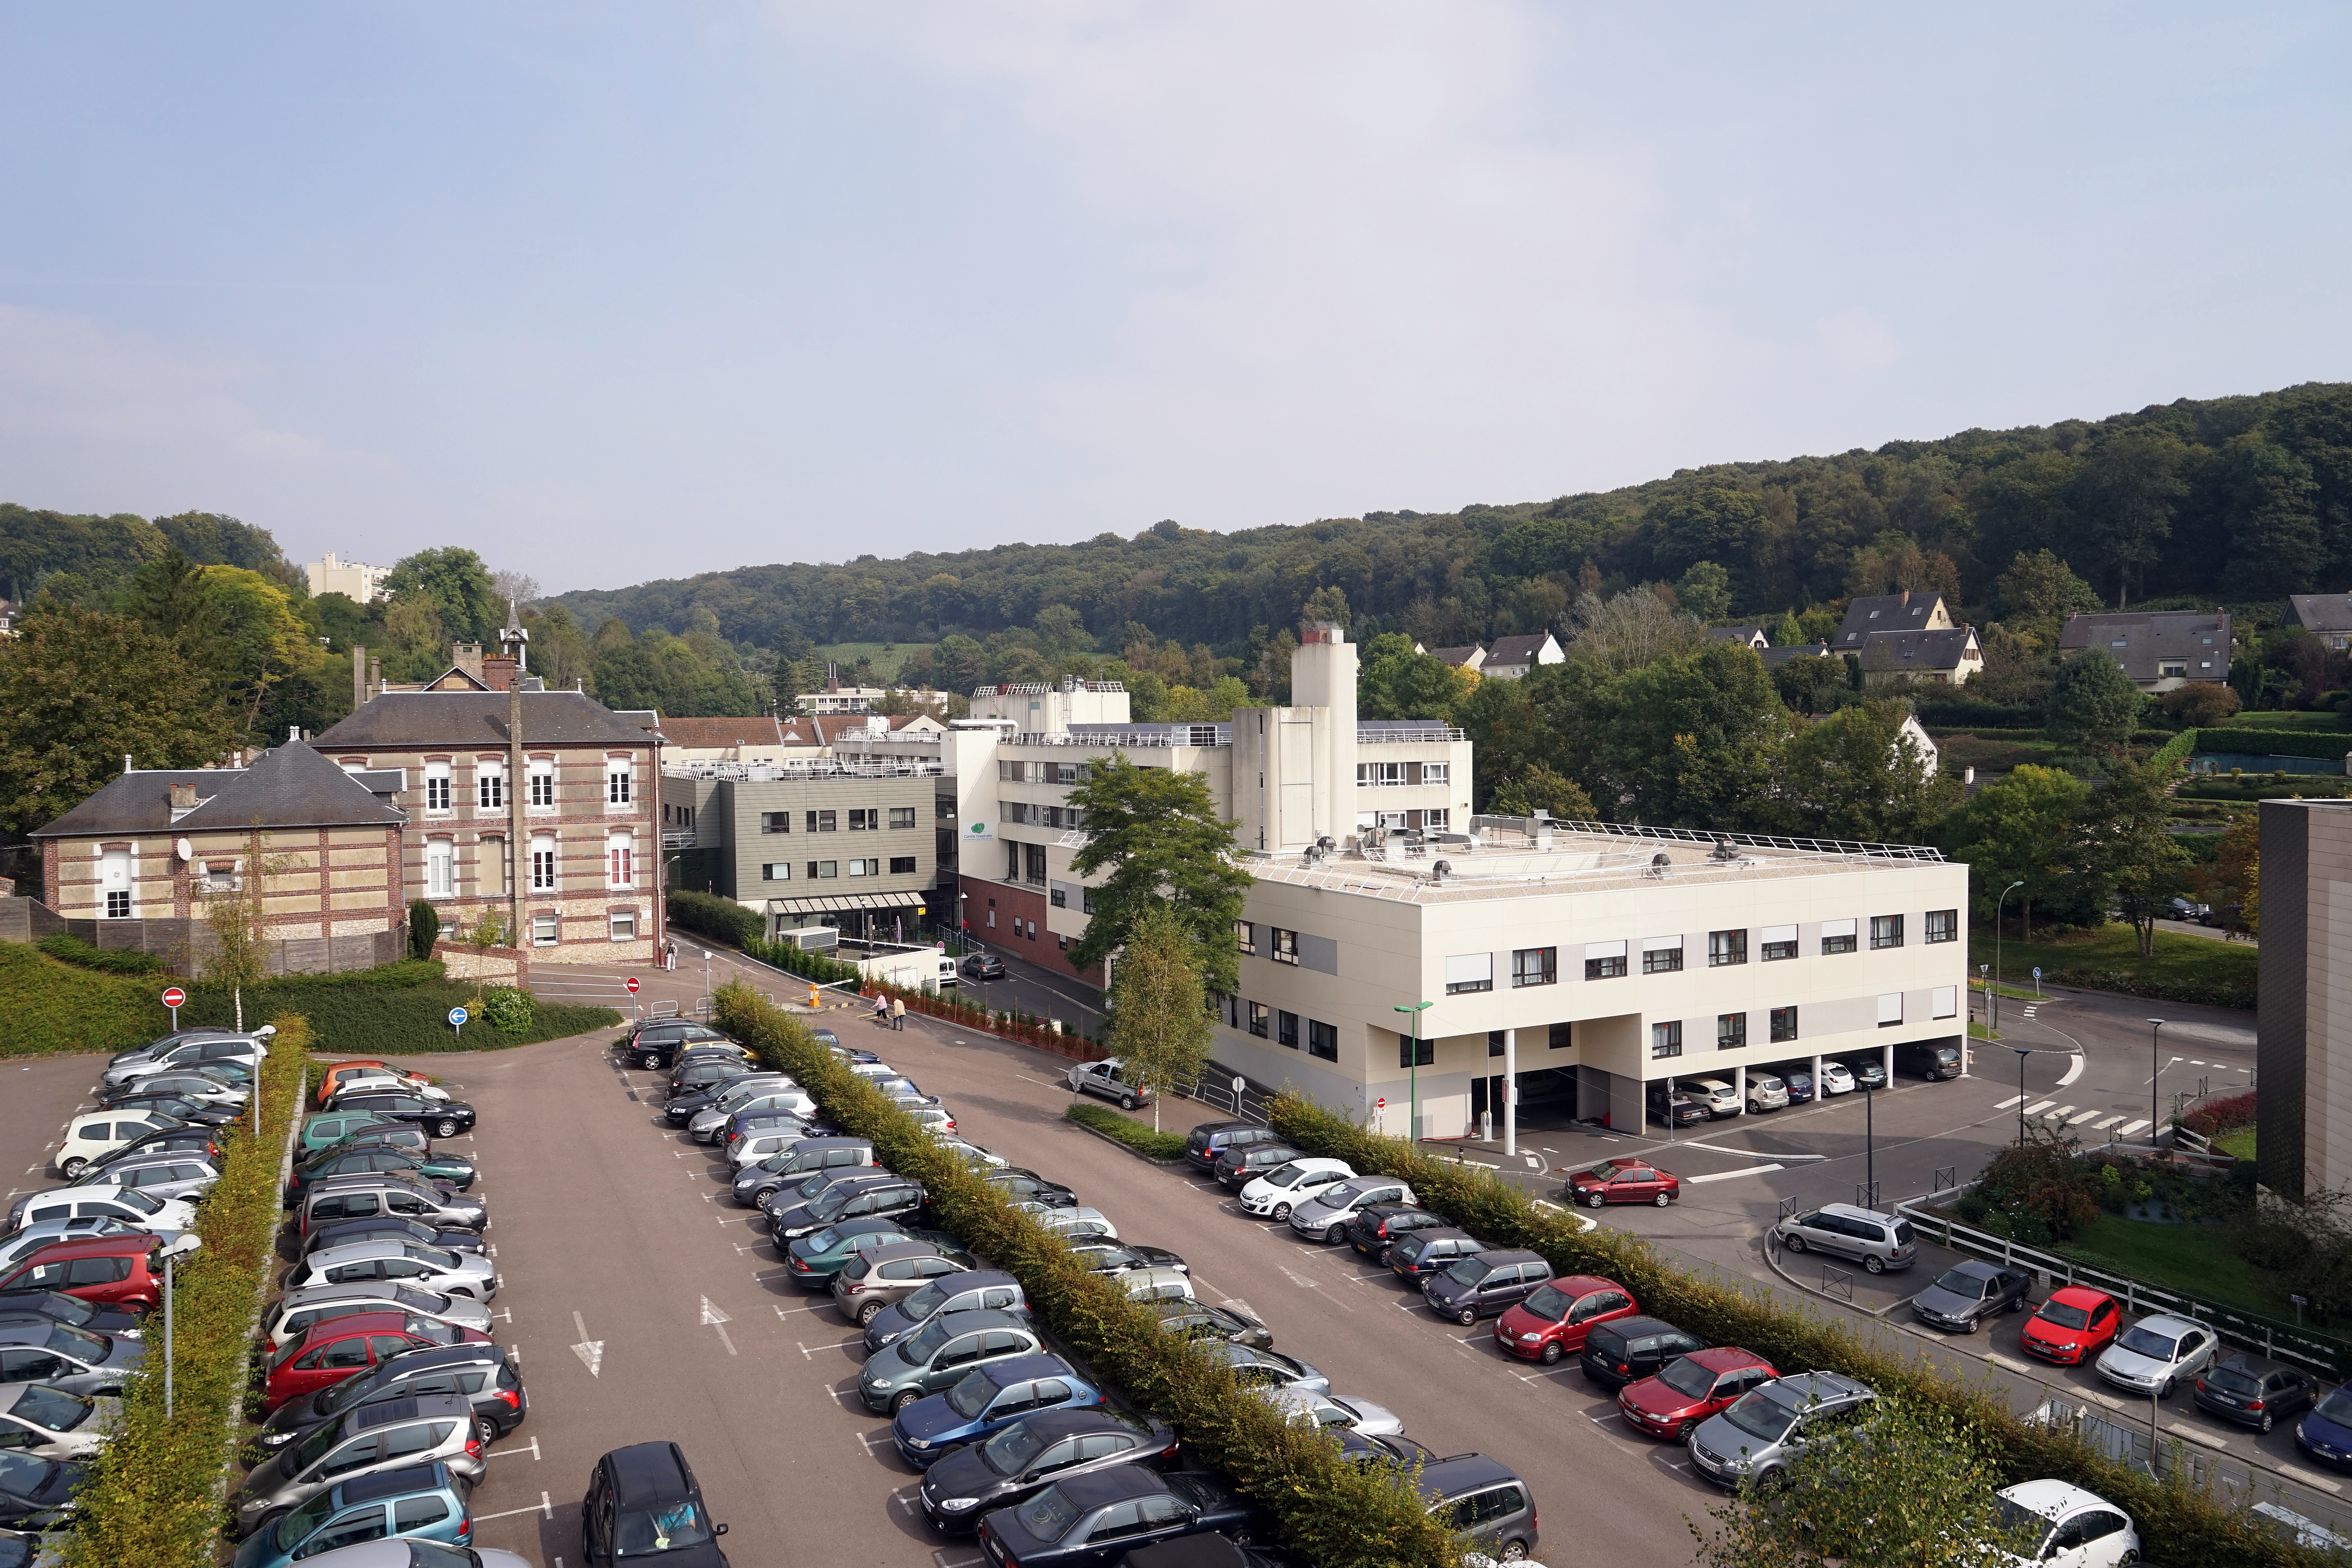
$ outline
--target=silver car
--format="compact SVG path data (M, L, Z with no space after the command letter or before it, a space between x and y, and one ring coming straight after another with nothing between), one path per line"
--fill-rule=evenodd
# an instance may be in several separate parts
M1817 1251L1859 1261L1873 1275L1910 1268L1917 1259L1917 1249L1911 1224L1896 1215L1843 1204L1829 1204L1817 1210L1790 1215L1773 1226L1770 1235L1784 1250L1792 1253Z
M136 1192L160 1202L199 1199L219 1178L219 1169L208 1157L187 1151L172 1151L128 1157L93 1169L87 1173L89 1187L114 1187Z
M689 1119L687 1131L698 1142L711 1142L727 1128L735 1113L746 1110L787 1110L791 1108L783 1097L797 1091L799 1087L782 1074L772 1078L762 1077L749 1085L730 1084L730 1092Z
M1092 1095L1110 1100L1129 1111L1150 1102L1151 1095L1142 1087L1120 1079L1125 1065L1119 1058L1074 1065L1065 1076L1072 1093Z
M160 1071L200 1070L214 1061L237 1061L250 1067L268 1056L267 1040L275 1034L275 1026L263 1026L264 1030L243 1036L231 1034L186 1039L172 1037L112 1058L101 1075L102 1085L114 1086Z
M369 1311L396 1311L489 1334L491 1317L485 1304L473 1299L396 1282L331 1284L287 1292L268 1317L264 1339L273 1352L302 1337L315 1323L331 1318Z
M90 1458L120 1429L121 1404L120 1398L86 1396L40 1384L0 1384L0 1449L44 1459L76 1460Z
M1398 1179L1375 1175L1357 1176L1326 1187L1297 1202L1286 1222L1295 1233L1331 1245L1344 1239L1347 1227L1360 1209L1377 1204L1395 1204L1419 1206L1410 1187Z
M1720 1486L1735 1489L1743 1482L1762 1483L1808 1446L1866 1418L1874 1393L1855 1380L1830 1373L1808 1373L1780 1378L1750 1391L1721 1413L1707 1419L1691 1436L1689 1450L1696 1471Z
M1751 1069L1747 1078L1747 1109L1752 1114L1786 1108L1790 1102L1788 1087L1779 1077Z
M165 1200L137 1190L108 1185L92 1184L52 1189L22 1196L10 1205L6 1218L11 1228L68 1219L111 1218L136 1228L171 1237L190 1229L194 1224L194 1205L180 1199Z
M1398 1436L1403 1432L1401 1419L1386 1408L1357 1395L1337 1395L1295 1387L1263 1389L1259 1394L1276 1408L1289 1424L1331 1429L1351 1429L1367 1436Z
M2193 1376L2211 1364L2218 1352L2220 1340L2212 1329L2189 1320L2160 1314L2147 1318L2120 1335L2098 1358L2094 1370L2108 1382L2144 1396L2169 1397L2179 1379Z
M438 1460L469 1482L478 1480L486 1469L469 1400L458 1394L432 1394L360 1406L324 1423L249 1474L234 1501L238 1534L249 1535L329 1487L371 1473Z
M285 1278L285 1289L291 1291L316 1286L352 1283L404 1283L449 1295L463 1296L485 1302L496 1296L499 1285L493 1263L486 1255L443 1250L393 1237L323 1249L299 1261Z
M146 1352L145 1341L93 1332L58 1322L0 1324L0 1384L39 1383L79 1395L119 1395L128 1376L137 1369Z

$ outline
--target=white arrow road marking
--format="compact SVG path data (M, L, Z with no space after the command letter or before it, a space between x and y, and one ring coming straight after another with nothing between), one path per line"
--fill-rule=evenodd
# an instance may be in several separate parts
M599 1375L604 1342L588 1340L582 1313L574 1310L575 1331L581 1335L581 1341L571 1347L585 1366L593 1377Z
M2078 1053L2074 1056L2069 1066L2057 1083L2056 1087L2063 1088L2071 1086L2079 1079L2087 1063L2087 1057Z
M715 1307L705 1295L700 1300L700 1324L713 1326L722 1324L731 1321L730 1315Z

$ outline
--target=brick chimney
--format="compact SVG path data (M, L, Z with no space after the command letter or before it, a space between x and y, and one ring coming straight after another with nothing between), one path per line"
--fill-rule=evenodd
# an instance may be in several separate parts
M188 784L173 784L168 786L170 808L174 812L185 812L194 810L199 804L195 786Z
M518 669L518 660L512 657L488 656L480 660L479 677L491 689L502 691L509 689L515 681Z

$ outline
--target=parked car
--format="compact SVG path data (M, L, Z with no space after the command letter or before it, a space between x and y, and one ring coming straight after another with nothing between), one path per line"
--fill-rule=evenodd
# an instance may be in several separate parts
M2020 1347L2031 1354L2061 1364L2078 1364L2105 1348L2118 1333L2123 1317L2120 1304L2103 1292L2079 1286L2067 1286L2057 1289L2021 1328Z
M186 1040L164 1048L151 1047L111 1061L101 1074L101 1084L111 1087L163 1072L203 1071L217 1062L256 1063L268 1054L266 1047L258 1038L224 1035L214 1038Z
M1630 1292L1613 1281L1598 1277L1574 1276L1554 1279L1504 1311L1495 1326L1496 1343L1515 1356L1552 1365L1570 1353L1580 1354L1591 1329L1603 1322L1634 1315L1639 1309Z
M326 1226L343 1221L390 1216L414 1220L441 1229L480 1231L488 1221L487 1205L478 1198L445 1193L426 1184L389 1174L368 1178L340 1178L318 1185L305 1194L299 1210L301 1233L307 1238Z
M94 1159L82 1172L79 1180L86 1184L103 1184L109 1166L161 1153L187 1152L207 1160L218 1168L224 1153L216 1127L185 1124L152 1131Z
M1059 1479L1021 1504L988 1512L980 1524L980 1545L992 1565L1019 1564L1019 1568L1107 1568L1124 1560L1127 1553L1158 1542L1217 1531L1244 1542L1271 1528L1271 1519L1218 1478L1204 1472L1161 1473L1132 1464Z
M408 1351L466 1342L488 1342L486 1335L402 1313L387 1312L327 1320L315 1325L302 1341L282 1347L272 1359L264 1384L264 1412L272 1413L284 1404L353 1376Z
M1683 1081L1678 1087L1706 1106L1710 1118L1719 1119L1739 1115L1744 1108L1738 1091L1731 1082L1718 1078L1706 1078Z
M1811 1249L1856 1260L1872 1275L1911 1268L1918 1255L1910 1222L1896 1215L1843 1204L1832 1204L1816 1210L1785 1217L1773 1226L1770 1235L1785 1251L1801 1254Z
M989 1172L983 1178L1017 1207L1029 1207L1030 1212L1045 1209L1070 1208L1079 1206L1079 1200L1073 1190L1062 1184L1046 1180L1033 1171L1018 1167L1008 1166Z
M1570 1175L1566 1196L1572 1202L1597 1209L1612 1203L1637 1203L1666 1207L1679 1197L1680 1178L1648 1163L1631 1158L1605 1162Z
M1114 1058L1099 1061L1074 1065L1065 1076L1072 1093L1092 1095L1118 1103L1122 1110L1132 1110L1150 1101L1152 1097L1146 1089L1130 1081L1121 1081L1126 1064L1119 1058Z
M2322 1465L2338 1470L2352 1469L2352 1386L2339 1386L2318 1400L2309 1415L2295 1426L2295 1441L2302 1452Z
M331 1318L367 1312L396 1311L489 1334L491 1319L487 1306L467 1297L451 1295L402 1283L364 1282L327 1285L287 1291L265 1314L263 1342L270 1351L305 1336L312 1325Z
M1961 1054L1958 1046L1933 1042L1917 1042L1897 1046L1895 1050L1895 1068L1899 1071L1916 1074L1927 1081L1938 1081L1958 1079L1961 1068Z
M689 1020L671 1018L641 1021L625 1032L615 1046L621 1055L646 1071L667 1067L684 1046L707 1042L733 1043L720 1031Z
M2271 1431L2278 1420L2295 1416L2315 1406L2319 1394L2317 1382L2308 1373L2280 1362L2249 1352L2236 1352L2222 1359L2196 1379L2192 1386L2194 1402L2200 1409L2234 1424L2250 1426L2263 1434ZM5 1377L5 1366L0 1366L0 1377Z
M1198 1124L1187 1136L1185 1160L1192 1169L1202 1173L1212 1173L1217 1159L1228 1150L1259 1142L1281 1142L1279 1137L1269 1128L1245 1121Z
M977 1168L983 1169L1003 1168L1009 1163L1004 1157L959 1137L949 1136L934 1139L940 1148L958 1154Z
M940 1314L888 1347L869 1357L858 1377L858 1393L868 1408L877 1413L893 1412L926 1395L944 1390L981 1366L1014 1356L1037 1354L1043 1348L1035 1329L1024 1315L1000 1310L965 1310Z
M814 1133L817 1125L792 1114L761 1112L739 1121L740 1124L725 1131L720 1145L730 1173L730 1185L732 1174L786 1150Z
M440 1249L465 1252L483 1252L487 1239L478 1232L435 1226L406 1217L383 1215L334 1222L322 1226L302 1239L303 1256L332 1247L373 1240L397 1239Z
M1247 1215L1286 1222L1294 1207L1326 1187L1352 1179L1355 1173L1348 1163L1334 1158L1310 1157L1291 1161L1243 1185L1238 1195L1239 1207Z
M108 1104L117 1111L155 1111L194 1125L216 1127L242 1120L239 1109L234 1103L201 1101L165 1091L149 1089L142 1084L141 1091L109 1100Z
M943 1455L928 1468L918 1493L928 1522L945 1534L969 1534L986 1513L1019 1503L1057 1479L1129 1466L1172 1467L1180 1452L1175 1430L1147 1414L1129 1415L1095 1406L1043 1411L1011 1423L982 1441Z
M468 1510L469 1484L446 1463L436 1461L362 1474L327 1488L247 1538L234 1555L231 1568L285 1568L300 1560L324 1568L362 1568L352 1553L388 1547L393 1554L381 1557L383 1568L438 1568L469 1563L489 1568L490 1553L471 1552L472 1521Z
M660 1556L663 1568L726 1568L727 1559L716 1542L729 1531L726 1522L713 1522L698 1484L681 1449L674 1442L653 1441L609 1451L596 1462L581 1505L580 1526L583 1560L593 1568L608 1568L631 1558Z
M1855 1087L1854 1077L1843 1064L1833 1060L1823 1060L1820 1074L1819 1092L1825 1097L1840 1096L1853 1091Z
M1123 1271L1114 1277L1115 1287L1129 1300L1141 1301L1178 1300L1190 1301L1198 1299L1188 1272L1181 1268L1144 1267Z
M23 1227L0 1239L0 1276L5 1276L17 1262L59 1241L128 1235L138 1232L141 1228L111 1215L91 1215L79 1217L40 1221Z
M1875 1052L1844 1058L1843 1064L1857 1086L1874 1091L1886 1087L1888 1081L1885 1068Z
M919 1107L907 1108L908 1119L934 1138L941 1138L956 1132L957 1123L951 1113L940 1107Z
M1324 1187L1311 1194L1296 1197L1288 1223L1293 1232L1333 1246L1341 1241L1358 1212L1372 1205L1412 1205L1418 1201L1409 1186L1397 1178L1366 1174Z
M448 1252L403 1241L362 1242L310 1255L297 1262L284 1278L283 1286L289 1292L318 1285L403 1282L485 1303L496 1296L499 1284L493 1261L483 1254Z
M1701 1423L1726 1409L1750 1390L1774 1379L1778 1374L1764 1359L1731 1346L1695 1350L1667 1362L1654 1373L1626 1384L1618 1392L1618 1412L1629 1426L1647 1436L1686 1441Z
M1048 1209L1034 1212L1029 1217L1038 1227L1074 1244L1089 1239L1118 1239L1118 1231L1114 1223L1099 1210L1087 1205Z
M1538 1254L1525 1249L1497 1249L1461 1258L1420 1280L1421 1289L1432 1310L1467 1327L1480 1318L1501 1313L1550 1282L1553 1277L1549 1263Z
M828 1283L835 1302L843 1314L864 1328L882 1312L941 1277L970 1272L974 1265L969 1255L903 1234L851 1256Z
M0 1450L47 1459L79 1460L92 1456L121 1429L121 1399L115 1396L92 1396L38 1383L12 1383L0 1386Z
M1384 1258L1392 1273L1417 1288L1423 1278L1452 1266L1457 1259L1487 1251L1486 1244L1458 1229L1435 1228L1414 1231L1400 1237L1388 1247Z
M1069 1250L1085 1263L1091 1272L1115 1277L1139 1270L1159 1268L1184 1274L1190 1271L1182 1258L1166 1249L1135 1243L1102 1238L1087 1238L1072 1245Z
M111 1110L120 1105L146 1101L160 1096L183 1098L199 1104L239 1109L250 1100L250 1087L235 1080L226 1069L234 1064L215 1063L213 1070L173 1069L157 1072L100 1089L95 1097L100 1108Z
M1987 1318L2030 1306L2031 1275L2021 1269L2005 1268L1980 1260L1967 1259L1952 1267L1912 1300L1913 1310L1921 1321L1940 1330L1973 1333Z
M812 1136L735 1172L731 1192L736 1202L748 1206L766 1207L765 1200L782 1187L821 1172L867 1166L881 1173L872 1143L864 1138Z
M1379 1263L1386 1263L1388 1249L1400 1238L1423 1230L1453 1228L1450 1219L1419 1207L1416 1204L1377 1204L1358 1209L1348 1226L1347 1239L1354 1251Z
M1678 1089L1671 1089L1665 1083L1652 1085L1644 1096L1648 1119L1660 1125L1678 1128L1695 1125L1708 1120L1708 1111L1703 1101Z
M0 1384L40 1384L77 1395L119 1397L126 1379L138 1369L147 1354L144 1340L138 1337L116 1337L51 1321L0 1325Z
M113 1111L90 1119L68 1121L49 1167L62 1179L72 1184L95 1160L153 1133L184 1126L177 1119L145 1111Z
M323 1069L315 1099L315 1104L322 1110L335 1094L351 1081L364 1077L384 1077L398 1080L403 1086L422 1090L432 1086L430 1078L426 1075L401 1068L381 1058L347 1058L329 1065Z
M693 1114L711 1104L720 1088L754 1071L747 1058L730 1054L685 1058L673 1068L667 1086L666 1121L672 1126L686 1126Z
M15 1296L60 1291L99 1304L151 1312L159 1305L165 1256L178 1257L195 1250L201 1243L193 1233L183 1234L168 1244L152 1234L137 1233L59 1242L29 1257L0 1280L0 1306L8 1306Z
M689 1136L701 1142L719 1142L732 1131L738 1114L790 1110L803 1100L799 1085L784 1076L752 1075L752 1081L734 1080L706 1107L693 1112L686 1122Z
M1341 1458L1355 1463L1376 1466L1408 1473L1441 1459L1434 1450L1402 1434L1370 1435L1354 1429L1338 1429L1329 1434L1339 1440Z
M788 1074L759 1069L731 1054L709 1058L688 1058L688 1061L711 1060L729 1066L740 1066L741 1070L722 1075L702 1087L671 1094L664 1106L664 1117L671 1126L683 1126L701 1141L710 1141L696 1131L698 1126L709 1126L712 1113L730 1105L738 1107L766 1093L796 1093L801 1088Z
M967 955L961 962L958 971L961 978L975 981L994 981L1005 978L1006 971L1003 962L993 955L977 952Z
M1030 1310L1024 1288L1012 1274L993 1269L971 1269L938 1275L867 1321L863 1344L870 1356L910 1335L945 1314L980 1310L1011 1313L1026 1320Z
M1369 1436L1401 1436L1402 1423L1392 1412L1360 1395L1339 1395L1296 1388L1258 1390L1256 1394L1281 1413L1288 1424L1328 1430L1354 1430Z
M1837 1373L1816 1371L1777 1379L1750 1390L1721 1413L1702 1423L1688 1440L1695 1470L1725 1488L1763 1487L1809 1445L1866 1419L1874 1394L1866 1385Z
M863 1218L834 1225L783 1245L784 1259L793 1283L808 1289L827 1289L845 1268L865 1254L910 1242L939 1253L942 1243L950 1247L953 1240L941 1232L919 1230L898 1218Z
M2169 1398L2178 1381L2204 1370L2216 1357L2220 1342L2213 1330L2189 1320L2159 1314L2147 1318L2119 1335L2094 1363L2095 1371L2106 1381L2146 1397L2151 1391L2159 1398Z
M47 1459L0 1450L0 1526L21 1531L45 1531L68 1521L75 1496L88 1477L85 1464L79 1461Z
M786 1175L778 1186L761 1196L755 1203L771 1224L777 1211L787 1210L811 1202L837 1184L894 1176L887 1167L850 1165L820 1169Z
M254 1442L271 1452L295 1441L321 1422L360 1406L427 1394L446 1394L466 1396L474 1411L476 1432L485 1445L516 1429L528 1411L528 1399L520 1380L503 1351L491 1342L480 1342L407 1351L376 1365L368 1372L282 1405L267 1419Z
M366 1111L384 1120L408 1121L425 1128L435 1137L447 1140L475 1130L478 1113L470 1103L457 1100L435 1101L411 1092L362 1090L338 1094L330 1104L331 1110Z
M1427 1511L1479 1551L1515 1560L1530 1558L1539 1544L1539 1521L1530 1489L1514 1471L1488 1456L1474 1453L1454 1456L1424 1464L1410 1482L1428 1501Z
M1277 1140L1244 1144L1225 1149L1213 1163L1210 1173L1219 1184L1230 1190L1236 1190L1266 1172L1305 1155L1303 1151Z
M1159 1316L1162 1331L1192 1338L1217 1340L1261 1349L1272 1347L1273 1334L1264 1324L1227 1308L1196 1300L1160 1300L1146 1304Z
M911 1222L926 1210L928 1200L922 1186L894 1175L845 1181L830 1184L814 1199L792 1207L772 1209L772 1232L779 1246L797 1237L845 1220L859 1218L898 1218Z
M2120 1509L2087 1490L2061 1480L2042 1479L2014 1484L1994 1494L1999 1521L2028 1552L2015 1561L2046 1563L2068 1568L2116 1568L2137 1560L2142 1544L2129 1518Z
M1801 1063L1773 1068L1772 1072L1784 1084L1790 1105L1811 1103L1815 1099L1815 1083L1809 1065Z
M1784 1108L1790 1103L1790 1092L1783 1079L1760 1069L1751 1068L1747 1075L1747 1110L1751 1114L1759 1114Z
M925 1468L950 1451L993 1435L1000 1428L1045 1410L1094 1407L1107 1403L1103 1393L1057 1355L1042 1354L1005 1358L973 1370L944 1392L900 1407L892 1417L891 1434L901 1458L915 1468Z
M1305 1360L1231 1341L1221 1341L1202 1347L1211 1359L1225 1363L1244 1387L1296 1387L1328 1393L1328 1377Z
M468 1402L459 1395L434 1394L360 1405L327 1421L250 1472L231 1502L238 1532L248 1535L274 1524L278 1516L337 1486L367 1474L438 1460L468 1483L478 1480L487 1466Z
M214 1160L189 1151L167 1151L139 1155L88 1169L84 1184L92 1187L111 1187L138 1192L161 1202L177 1199L198 1200L218 1181L221 1166Z
M414 1178L444 1185L449 1190L463 1191L471 1186L477 1174L472 1161L449 1153L419 1153L402 1148L378 1144L360 1144L324 1151L292 1170L286 1194L289 1205L298 1203L302 1193L316 1181L338 1175L413 1173Z
M0 1298L0 1323L17 1324L45 1321L58 1322L111 1337L142 1338L145 1314L142 1309L93 1302L58 1291L25 1291Z

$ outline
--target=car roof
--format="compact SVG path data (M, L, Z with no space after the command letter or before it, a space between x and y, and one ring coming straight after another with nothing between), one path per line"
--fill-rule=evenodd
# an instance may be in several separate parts
M1776 1401L1801 1408L1810 1404L1848 1400L1870 1394L1872 1391L1864 1384L1838 1373L1824 1372L1808 1372L1781 1376L1763 1385L1761 1391L1772 1396Z
M1447 1457L1423 1465L1416 1480L1424 1492L1433 1491L1443 1497L1504 1481L1519 1481L1517 1474L1500 1461L1479 1452Z
M1021 1379L1034 1379L1055 1376L1078 1377L1079 1373L1059 1356L1044 1352L1013 1357L990 1363L988 1368L993 1379L1000 1384Z
M1963 1258L1946 1272L1958 1272L1967 1274L1973 1278L1983 1279L1994 1277L2002 1272L1998 1267L1977 1258Z
M384 1282L356 1282L301 1287L288 1290L280 1300L280 1307L290 1306L299 1310L312 1305L383 1297L386 1291L395 1286L414 1289L423 1289L402 1280ZM311 1256L317 1257L340 1248L331 1248Z
M362 1431L411 1420L463 1417L470 1415L470 1404L465 1396L454 1394L421 1394L362 1405L350 1412L346 1419L348 1430Z
M1711 1346L1689 1352L1687 1356L1701 1365L1717 1373L1732 1371L1755 1366L1769 1367L1769 1361L1756 1353L1736 1346Z
M864 1255L873 1265L911 1257L944 1256L943 1251L934 1244L910 1237L865 1250ZM878 1222L894 1225L896 1221Z
M1408 1234L1398 1245L1408 1243L1423 1244L1442 1240L1473 1240L1466 1231L1452 1226L1425 1226Z
M2113 1299L2105 1292L2084 1286L2070 1285L2053 1291L2047 1300L2052 1302L2088 1309L2109 1301Z
M2112 1507L2095 1494L2065 1481L2053 1479L2044 1479L2021 1482L2000 1489L1999 1495L2054 1522L2086 1506Z
M1486 1264L1501 1265L1547 1261L1539 1253L1525 1248L1490 1249L1477 1256L1477 1261Z
M16 1344L44 1342L56 1324L45 1320L38 1322L0 1324L0 1343Z
M1125 1415L1104 1405L1084 1407L1050 1409L1027 1417L1023 1425L1050 1440L1060 1436L1112 1429L1150 1432L1153 1421L1147 1415Z
M1578 1275L1556 1278L1549 1282L1553 1288L1563 1292L1580 1295L1601 1289L1619 1290L1624 1289L1614 1281L1601 1277Z
M342 1484L341 1490L345 1505L382 1500L410 1493L446 1489L448 1483L446 1473L438 1462L416 1465L363 1476ZM407 1559L404 1553L396 1561L404 1564ZM405 1547L405 1541L397 1543Z
M151 1232L135 1231L121 1235L84 1237L60 1240L40 1249L23 1260L27 1263L62 1258L141 1254L162 1246L162 1238Z
M962 1279L954 1282L957 1290L1010 1285L1019 1289L1019 1281L1008 1272L992 1269L967 1270Z
M2225 1357L2217 1365L2221 1367L2262 1375L2281 1372L2290 1372L2298 1370L2284 1363L2251 1352L2238 1352Z
M383 1333L404 1332L408 1314L403 1311L389 1310L355 1314L328 1320L313 1324L304 1336L304 1344L361 1333Z
M1081 1511L1108 1503L1128 1500L1166 1491L1166 1483L1157 1473L1143 1466L1129 1464L1064 1478L1055 1483L1065 1497Z
M1661 1319L1645 1315L1613 1320L1593 1325L1592 1332L1606 1331L1620 1337L1632 1338L1662 1331L1680 1331L1678 1326Z
M322 1263L346 1260L363 1261L378 1258L405 1257L407 1247L422 1245L409 1241L381 1237L357 1241L322 1249L309 1256L309 1261Z
M1301 1165L1308 1172L1340 1171L1352 1173L1352 1166L1347 1161L1332 1157L1302 1156L1286 1163Z
M1881 1223L1891 1224L1896 1221L1897 1216L1888 1213L1872 1210L1856 1205L1841 1203L1824 1204L1818 1212L1835 1215L1844 1217L1863 1218Z
M2158 1313L2144 1317L2137 1326L2166 1333L2177 1334L2201 1329L2205 1326L2191 1320L2169 1314Z
M693 1485L690 1470L676 1443L657 1440L633 1445L606 1453L604 1462L614 1484L617 1500L624 1506L637 1506L652 1500L682 1497Z
M1031 1326L1027 1320L1015 1313L993 1309L964 1309L940 1314L935 1321L952 1325L952 1331L957 1333L992 1329L1030 1331Z

